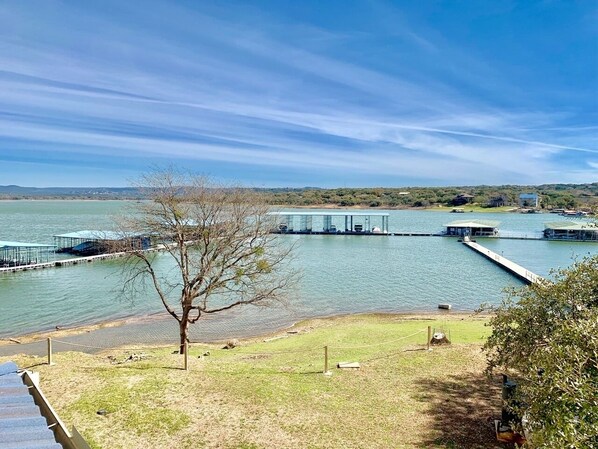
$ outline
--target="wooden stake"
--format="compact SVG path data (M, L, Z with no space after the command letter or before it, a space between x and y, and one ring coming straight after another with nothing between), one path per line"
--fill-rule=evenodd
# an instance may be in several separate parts
M432 331L431 326L428 326L427 331L428 331L427 334L428 335L427 340L427 349L429 352L430 348L430 344L432 336Z
M184 370L187 371L188 371L188 349L189 351L188 344L188 343L185 339L184 346Z
M330 376L332 373L329 371L328 366L328 345L324 346L324 370L323 374L327 376Z
M52 354L52 341L50 337L48 337L47 340L47 357L48 365L53 365Z

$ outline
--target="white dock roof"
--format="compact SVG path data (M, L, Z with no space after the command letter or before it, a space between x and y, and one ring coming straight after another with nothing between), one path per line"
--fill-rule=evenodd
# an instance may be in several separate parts
M17 248L15 247L24 248L51 248L55 246L53 245L43 244L33 243L29 243L10 241L0 241L0 248L7 247Z
M497 228L500 222L491 220L457 220L444 225L446 227L472 228Z
M283 216L293 215L300 216L389 216L390 214L386 212L362 212L364 211L356 212L348 211L344 212L334 211L316 211L279 211L275 212L269 212L268 215Z
M598 232L598 225L590 222L583 223L570 221L563 221L559 222L553 222L545 223L545 229L573 230L578 231L584 230L585 231L593 231Z
M83 230L74 232L56 235L53 237L62 238L86 239L93 240L120 240L127 237L134 237L139 236L139 234L101 230Z

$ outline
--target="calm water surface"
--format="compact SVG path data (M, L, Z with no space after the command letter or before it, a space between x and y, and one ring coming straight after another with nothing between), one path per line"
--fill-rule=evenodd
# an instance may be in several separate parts
M265 311L254 307L231 312L225 319L238 325L257 329L282 325L301 318L345 313L375 311L434 311L439 302L450 302L456 310L473 310L483 302L498 303L503 296L502 291L506 286L521 285L519 281L453 239L436 237L291 236L280 236L284 242L297 242L296 263L302 271L302 280L288 307ZM145 315L163 311L159 300L150 290L130 300L119 293L122 280L120 272L121 262L116 260L67 267L0 275L0 338L53 328L57 325L72 326L131 316ZM118 201L0 201L0 239L52 244L52 235L86 229L110 229L114 217L125 212L130 204ZM481 244L541 275L548 276L552 268L569 266L575 258L598 253L598 244L513 240L479 239ZM454 214L430 211L390 211L390 231L414 231L437 232L447 223L456 219L484 219L501 221L500 229L532 234L543 229L543 223L560 219L554 215L492 214ZM343 221L338 219L337 227L344 227ZM314 219L314 229L318 228L318 221ZM373 217L371 225L378 225Z

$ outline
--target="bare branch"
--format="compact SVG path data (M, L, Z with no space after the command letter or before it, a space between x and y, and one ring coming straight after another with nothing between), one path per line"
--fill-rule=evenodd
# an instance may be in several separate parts
M267 206L256 192L246 189L216 185L205 178L189 175L171 170L148 173L139 183L151 201L139 203L135 211L127 217L125 225L128 230L151 236L156 252L136 251L131 253L127 285L143 278L149 279L166 310L180 323L181 345L188 336L188 325L197 322L205 312L211 314L250 304L267 305L285 300L284 293L293 285L298 273L288 266L293 248L281 243L280 239L270 233L273 225Z

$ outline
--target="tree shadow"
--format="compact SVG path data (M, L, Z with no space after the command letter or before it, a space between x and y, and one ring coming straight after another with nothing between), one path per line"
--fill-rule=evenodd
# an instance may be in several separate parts
M450 375L443 378L420 379L418 383L417 400L429 404L428 412L431 419L432 434L420 444L422 448L438 447L456 449L503 448L510 447L496 441L493 420L500 418L502 401L501 396L501 380L497 377L490 378L482 374L465 373L458 375Z

